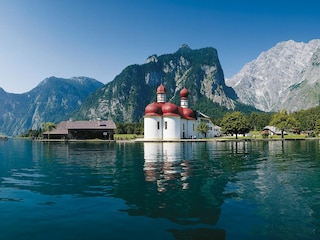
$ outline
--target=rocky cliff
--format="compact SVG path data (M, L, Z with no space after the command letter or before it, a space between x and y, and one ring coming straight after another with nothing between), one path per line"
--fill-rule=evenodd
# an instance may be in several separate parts
M319 58L320 40L313 40L307 43L291 41L281 42L269 50L260 54L258 58L248 63L235 75L231 78L226 80L227 85L234 88L241 102L250 105L267 112L285 109L289 111L295 111L300 109L304 109L319 105Z
M172 54L167 54L159 56L155 55L148 57L145 64L128 66L111 82L99 89L87 99L85 103L81 105L80 110L75 116L80 119L94 119L98 117L107 119L110 118L118 122L129 122L140 121L144 114L144 110L146 105L155 100L156 94L156 89L160 83L165 84L167 91L167 99L176 103L180 102L179 92L183 87L187 87L190 91L189 98L189 107L198 107L204 102L207 108L221 106L230 109L234 109L236 105L237 95L233 89L225 85L224 75L218 57L216 49L212 48L206 48L195 50L190 49L187 45L183 45L179 50Z
M77 110L82 103L88 96L92 92L103 85L103 84L93 79L82 77L67 79L51 77L44 80L36 87L30 91L22 94L14 94L5 92L4 90L0 88L0 99L1 103L0 108L0 133L11 136L12 135L18 135L29 129L37 129L45 122L52 122L56 123L62 120L67 120L75 110Z

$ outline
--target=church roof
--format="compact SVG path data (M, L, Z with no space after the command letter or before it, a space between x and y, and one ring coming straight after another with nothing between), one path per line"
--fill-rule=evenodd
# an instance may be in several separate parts
M145 111L145 116L179 116L186 119L196 119L196 116L195 111L189 108L183 108L174 104L170 102L163 103L159 103L153 102L146 106Z
M145 109L145 116L180 116L181 118L188 119L196 119L196 115L194 111L192 109L188 108L182 108L182 107L170 102L164 102L166 103L160 102L155 102L148 104ZM187 99L189 92L186 88L183 88L180 92L180 97L183 99ZM157 89L157 94L165 93L166 92L165 88L163 84L160 84L158 88Z
M164 85L163 84L159 84L161 85L157 88L157 94L162 94L166 93L166 90Z
M183 98L187 98L189 93L189 90L188 92L187 88L184 87L180 92L180 97Z

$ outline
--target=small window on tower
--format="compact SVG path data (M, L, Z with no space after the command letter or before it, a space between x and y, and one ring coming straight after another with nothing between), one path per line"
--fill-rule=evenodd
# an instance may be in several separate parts
M157 121L157 129L160 129L160 123L161 122Z
M167 121L165 121L165 129L167 129Z

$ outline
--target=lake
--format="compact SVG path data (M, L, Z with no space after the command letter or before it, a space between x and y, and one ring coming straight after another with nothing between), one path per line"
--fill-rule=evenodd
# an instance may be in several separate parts
M98 143L82 142L56 143L35 142L18 138L0 142L0 225L1 239L202 239L319 239L320 233L320 142L316 140L283 141L225 142L139 143L124 142L120 143Z

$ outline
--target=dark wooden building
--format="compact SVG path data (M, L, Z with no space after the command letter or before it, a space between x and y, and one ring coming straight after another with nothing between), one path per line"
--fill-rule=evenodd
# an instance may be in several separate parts
M44 132L43 137L45 139L82 139L80 140L91 139L114 140L114 134L116 127L115 123L111 120L104 121L102 120L94 120L90 121L63 121L58 124L55 129L49 132Z

